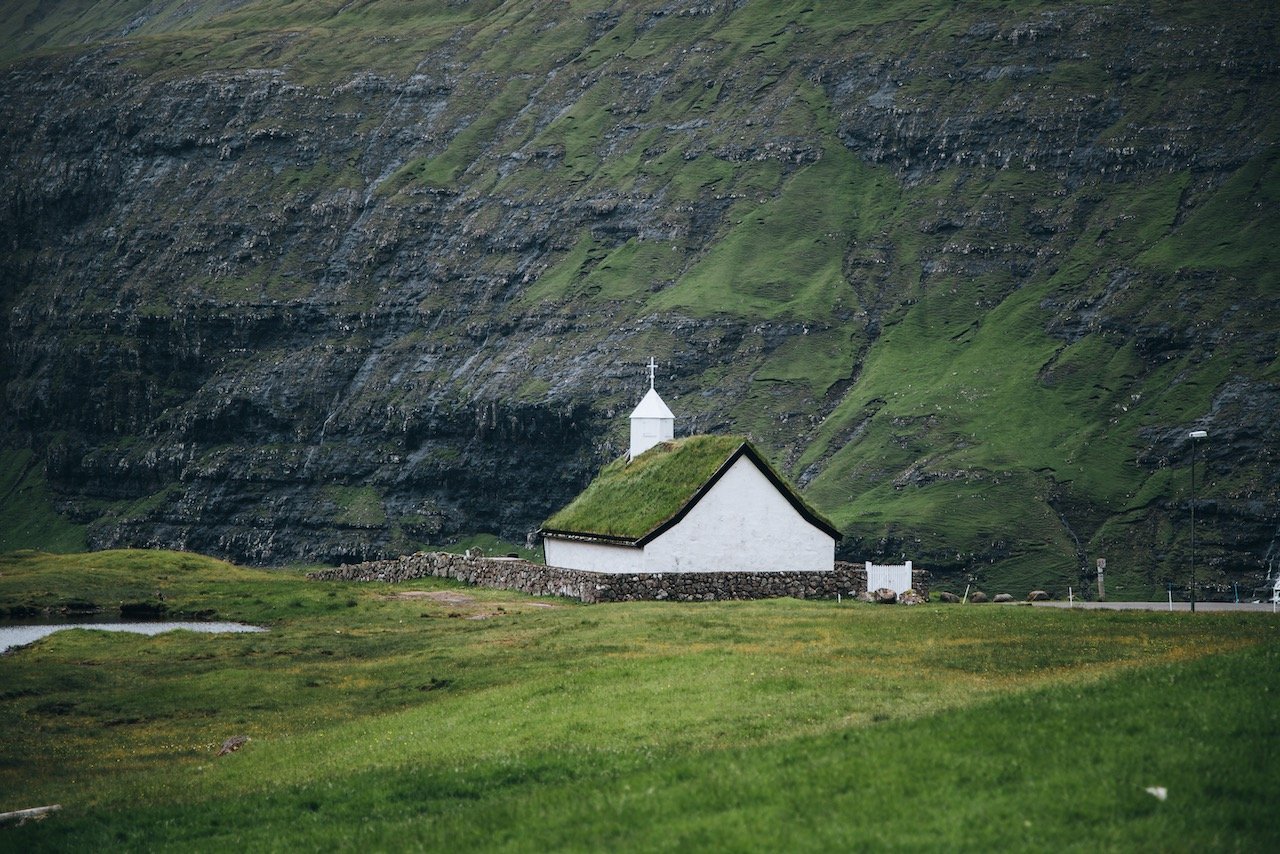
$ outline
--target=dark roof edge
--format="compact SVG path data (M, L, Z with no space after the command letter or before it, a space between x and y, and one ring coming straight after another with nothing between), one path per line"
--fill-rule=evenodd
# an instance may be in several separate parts
M748 453L757 466L804 519L831 536L838 541L843 538L841 532L827 519L812 508L754 447L749 441L746 445Z
M804 519L838 541L843 536L832 524L819 515L803 501L749 442L745 441L738 447L703 485L677 512L639 539L627 543L642 547L680 522L705 496L741 457L746 456Z
M605 543L603 544L631 547L638 547L643 544L634 538L612 535L566 530L562 529L542 528L538 533L545 537L549 536L561 539Z

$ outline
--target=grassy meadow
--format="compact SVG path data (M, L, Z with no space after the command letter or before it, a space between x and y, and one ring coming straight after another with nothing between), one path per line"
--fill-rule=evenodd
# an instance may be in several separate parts
M203 557L165 552L110 552L76 555L17 552L0 558L0 609L55 608L74 603L162 602L171 614L204 612L270 627L266 634L141 636L67 630L0 658L0 811L57 803L64 809L43 821L0 829L2 850L601 849L831 850L857 848L988 849L1267 850L1280 843L1270 806L1280 777L1280 710L1271 691L1280 672L1280 623L1270 614L1076 612L1005 606L890 607L789 600L690 604L644 603L587 606L429 580L399 586L308 581L301 570L249 570ZM250 736L238 753L214 756L224 738ZM1144 791L1165 786L1167 801Z

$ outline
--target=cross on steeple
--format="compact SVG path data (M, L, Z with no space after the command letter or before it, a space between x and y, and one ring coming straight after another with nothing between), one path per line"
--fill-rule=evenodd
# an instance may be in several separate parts
M672 439L674 435L674 416L654 387L658 362L651 356L646 365L649 375L650 387L631 414L630 446L628 459L633 459L658 443Z

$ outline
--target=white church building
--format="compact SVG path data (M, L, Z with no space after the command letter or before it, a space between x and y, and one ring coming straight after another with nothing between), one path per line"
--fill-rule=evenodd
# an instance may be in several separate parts
M742 437L701 435L674 439L674 417L653 386L653 366L650 362L650 389L632 413L629 453L608 465L576 499L545 522L542 529L547 565L606 573L831 571L839 533L832 524L811 508L748 440Z

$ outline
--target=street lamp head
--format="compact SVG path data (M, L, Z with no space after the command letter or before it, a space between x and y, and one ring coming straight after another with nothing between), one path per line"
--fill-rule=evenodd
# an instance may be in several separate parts
M1202 430L1194 430L1189 433L1189 438L1194 439L1202 439L1207 438L1208 435L1206 431Z

